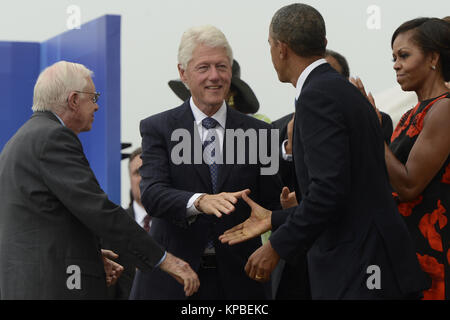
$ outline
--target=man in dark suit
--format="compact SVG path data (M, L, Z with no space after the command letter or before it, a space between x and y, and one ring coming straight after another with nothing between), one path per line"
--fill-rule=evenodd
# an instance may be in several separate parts
M272 279L273 281L273 288L276 299L310 299L309 287L307 277L307 267L303 259L299 259L299 265L285 264L283 260L280 261L279 265L274 271ZM301 200L301 194L298 192L298 198L295 197L294 187L295 183L295 178L294 165L292 161L292 137L294 117L294 112L272 122L272 126L280 130L280 167L279 171L283 184L287 189L282 192L286 201L294 204ZM351 82L356 85L356 81L362 84L359 79L350 78L350 71L346 58L336 51L326 49L325 56L325 60L339 73ZM392 121L389 115L380 111L382 118L381 124L383 139L389 144L393 129ZM374 99L370 94L369 99Z
M272 274L272 284L275 298L280 300L303 299L301 300L310 299L310 293L307 269L306 254L304 258L299 259L298 264L285 264L285 260L280 260L279 264ZM291 113L273 122L271 125L280 130L280 176L285 187L282 193L282 205L285 209L286 205L283 202L290 202L289 206L297 205L300 200L301 194L298 194L298 200L294 191L295 187L295 174L294 165L292 161L292 139L293 131L294 113ZM334 51L327 49L325 54L325 58L332 67L343 76L348 79L350 75L349 67L345 57Z
M0 286L1 299L106 299L106 280L98 238L105 239L124 251L128 250L136 263L141 269L152 270L158 266L184 284L186 295L193 294L199 287L198 278L187 263L166 252L119 207L110 201L99 185L84 154L78 134L91 129L95 113L98 109L97 100L99 96L91 78L92 72L80 64L60 61L44 70L37 80L34 91L33 115L6 144L0 156Z
M199 291L193 295L192 299L264 299L266 295L264 285L254 281L245 276L244 265L250 254L262 245L259 237L235 247L229 247L218 242L218 236L230 227L247 219L250 213L249 207L239 198L250 189L253 196L271 207L279 207L280 182L277 175L261 175L263 166L260 161L253 163L248 160L259 152L251 147L260 146L264 139L255 134L254 144L246 143L242 148L230 147L229 130L270 130L270 125L229 108L224 100L229 91L233 58L231 49L223 33L213 26L203 26L190 29L183 34L179 50L178 67L181 78L189 87L192 97L178 107L150 117L141 122L142 148L141 186L142 202L153 218L150 233L163 247L189 262L198 273L201 284ZM183 299L184 295L174 281L156 269L150 273L137 271L131 295L131 299ZM183 150L178 149L180 132L187 134L188 147ZM227 156L232 155L245 158L244 163L229 162ZM216 157L219 153L223 154L223 165ZM183 157L183 161L175 161L176 156ZM210 156L214 157L214 161L207 161ZM198 155L201 161L196 161Z
M280 257L287 261L294 261L306 251L312 299L361 299L416 298L427 285L424 275L418 264L411 239L391 196L384 160L384 144L381 131L375 111L368 102L352 84L340 75L323 59L326 45L325 26L322 16L316 9L304 4L294 4L281 8L274 16L270 25L269 40L272 60L280 81L293 84L297 89L293 142L293 159L297 181L302 200L298 206L282 211L270 211L261 207L244 194L244 198L252 208L252 217L219 237L222 242L237 243L271 229L272 234L268 242L252 254L246 265L246 271L250 278L260 281L267 281Z

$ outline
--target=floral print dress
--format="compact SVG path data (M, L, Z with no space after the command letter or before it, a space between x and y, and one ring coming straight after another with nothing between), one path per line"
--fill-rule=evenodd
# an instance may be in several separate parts
M450 230L448 220L450 216L450 155L436 175L417 198L409 202L400 202L396 193L393 194L397 201L399 210L404 219L415 242L417 256L422 269L429 275L432 281L432 287L424 292L424 299L450 299ZM410 152L423 127L423 121L427 113L437 101L450 97L448 92L438 97L420 102L412 109L405 113L394 131L391 140L390 148L400 162L406 164Z

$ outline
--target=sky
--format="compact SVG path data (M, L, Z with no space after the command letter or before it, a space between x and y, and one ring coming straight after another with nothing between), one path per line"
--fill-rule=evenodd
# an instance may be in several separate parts
M274 120L292 112L295 91L292 85L279 82L271 61L268 41L268 26L273 15L279 8L294 2L277 0L264 1L248 0L188 0L81 0L77 1L55 0L14 0L1 0L0 21L0 41L44 41L58 34L68 30L68 23L74 23L72 6L76 6L82 24L106 14L121 15L121 35L121 132L122 142L131 142L134 148L140 146L139 121L149 116L180 105L180 101L167 85L167 81L179 78L177 67L177 50L182 33L189 27L207 24L214 25L223 31L233 49L234 56L241 66L241 78L251 86L261 104L259 112ZM393 32L401 23L420 16L439 17L450 15L450 1L442 0L370 0L318 0L304 2L314 7L323 15L327 30L328 47L344 55L349 63L351 76L360 76L368 90L376 95L397 86L393 69L390 41ZM122 204L127 205L129 184L126 162L122 160Z

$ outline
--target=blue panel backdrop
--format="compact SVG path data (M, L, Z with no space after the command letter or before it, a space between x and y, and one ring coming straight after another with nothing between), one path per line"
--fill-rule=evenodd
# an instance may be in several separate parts
M6 143L20 127L25 122L29 119L32 113L33 89L40 70L39 61L40 43L12 42L0 42L0 94L1 98L0 111L0 149L1 151Z
M98 103L99 109L95 115L95 119L92 131L79 134L83 147L92 168L101 186L113 202L120 204L120 164L121 156L120 131L120 16L107 15L82 25L80 29L71 30L61 34L42 43L16 43L0 42L0 92L2 96L0 131L0 148L29 117L31 113L33 87L39 72L48 66L60 60L64 60L83 64L95 73L93 79L97 91L102 93Z

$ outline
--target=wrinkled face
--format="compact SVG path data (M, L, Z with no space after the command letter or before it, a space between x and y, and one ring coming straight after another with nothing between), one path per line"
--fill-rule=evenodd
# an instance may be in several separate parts
M398 35L394 41L393 46L393 57L394 65L393 67L396 72L398 82L404 91L415 91L420 88L433 71L431 68L431 56L424 54L420 47L413 41L411 39L413 32L412 30Z
M81 91L85 92L89 92L80 94L80 102L79 100L80 105L76 113L77 124L78 128L78 132L89 131L92 129L92 125L94 120L94 114L98 109L98 104L93 102L95 90L95 86L90 76L89 78L87 86Z
M199 44L193 52L192 58L189 62L185 71L179 65L179 71L182 81L187 84L191 92L194 101L197 107L204 112L209 110L218 110L221 106L228 93L231 82L232 70L230 61L225 48L214 48Z
M141 177L139 173L139 169L142 165L142 160L140 156L141 155L137 155L129 164L129 168L130 180L131 190L134 200L140 204L141 202L141 198L140 189L139 185L141 180Z

